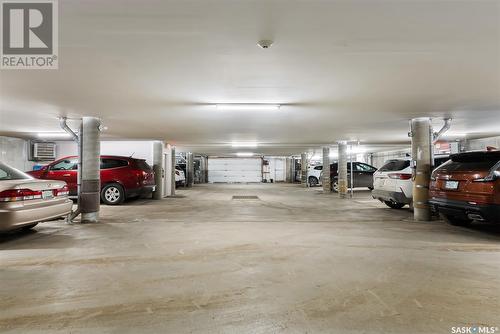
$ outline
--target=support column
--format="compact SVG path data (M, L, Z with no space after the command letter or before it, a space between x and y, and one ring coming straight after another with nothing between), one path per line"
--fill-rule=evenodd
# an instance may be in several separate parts
M285 160L285 182L289 183L293 183L292 176L292 165L291 167L292 162L292 158L288 157Z
M412 152L412 161L414 174L413 191L413 196L414 218L417 221L426 221L430 220L431 216L430 208L428 204L428 191L429 187L432 161L431 163L432 145L432 131L431 120L428 118L417 118L411 120L411 127L410 131Z
M165 172L163 167L164 165L164 144L158 140L153 143L153 170L155 174L155 179L156 189L153 195L153 199L158 200L162 199L164 196L164 178Z
M186 170L187 174L186 177L187 187L192 187L194 183L194 159L193 154L192 152L188 152L186 156Z
M339 198L346 198L348 194L348 173L347 166L348 162L347 147L347 143L344 141L338 143L338 175L337 179Z
M308 186L307 181L307 153L302 153L301 156L301 183L302 187L306 187Z
M100 199L100 119L93 117L83 117L80 135L81 145L82 164L81 173L81 192L80 197L81 223L93 223L99 221Z
M325 193L329 193L331 192L330 179L330 151L329 147L323 147L323 163L322 178L322 182L323 192Z
M171 190L170 192L170 196L175 196L176 188L175 174L176 168L175 170L176 164L176 150L174 146L171 146L170 167L170 186Z

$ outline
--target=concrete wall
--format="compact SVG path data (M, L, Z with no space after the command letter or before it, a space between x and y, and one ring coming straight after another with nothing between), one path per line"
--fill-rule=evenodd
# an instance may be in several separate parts
M145 159L149 165L153 165L153 141L101 141L101 155L110 155L131 156L140 159ZM69 141L57 141L56 156L60 158L77 154L77 146L75 142Z
M492 146L498 148L496 149L500 149L500 136L496 136L498 137L494 137L479 139L464 140L462 143L462 146L466 151L485 150L487 146Z
M284 182L285 180L285 168L286 166L285 157L264 157L264 159L269 161L269 173L265 175L268 182L269 182L271 178L275 182Z
M34 163L29 161L28 160L28 141L18 138L0 136L0 161L20 170L25 171L32 170Z

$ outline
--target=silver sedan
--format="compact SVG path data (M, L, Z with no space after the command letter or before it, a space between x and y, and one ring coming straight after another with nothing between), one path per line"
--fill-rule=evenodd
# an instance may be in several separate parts
M67 198L69 191L65 182L61 181L41 180L35 179L28 175L20 171L0 162L0 232L18 229L29 229L41 222L52 220L68 215L71 211L73 202Z

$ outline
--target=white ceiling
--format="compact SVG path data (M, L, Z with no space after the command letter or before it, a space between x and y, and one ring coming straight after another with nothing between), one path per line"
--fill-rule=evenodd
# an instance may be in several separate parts
M500 2L477 0L463 1L383 0L305 1L198 0L159 1L59 0L60 69L51 71L0 71L0 134L23 135L39 131L59 131L57 116L100 116L108 129L104 136L118 138L163 139L180 147L204 153L218 153L237 151L229 144L234 141L257 141L263 144L256 150L270 154L298 152L341 140L360 140L365 143L398 145L407 142L408 119L419 116L454 117L452 133L479 136L500 133ZM283 105L279 112L218 111L210 104L229 103L277 103ZM272 39L276 42L271 49L264 50L255 46L259 39Z

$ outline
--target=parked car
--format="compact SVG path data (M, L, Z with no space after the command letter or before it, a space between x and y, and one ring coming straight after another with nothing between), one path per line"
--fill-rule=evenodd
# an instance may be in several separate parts
M322 184L322 174L323 166L321 165L315 165L317 166L313 166L309 167L308 172L308 182L310 187L314 187Z
M175 182L177 187L185 185L186 180L184 171L183 171L181 167L176 166L175 169Z
M116 205L120 204L127 198L135 196L151 194L155 189L154 173L151 167L147 164L145 160L128 157L118 156L101 156L101 199L103 203L110 205ZM77 196L77 169L78 157L67 157L56 161L48 165L37 171L27 172L34 177L40 179L65 181L68 184L70 196Z
M389 160L379 169L374 173L373 178L374 178L373 185L372 197L381 201L391 208L399 209L412 203L413 191L412 170L410 166L410 158L407 159L395 159Z
M484 151L453 154L450 160L434 170L431 177L429 202L433 210L438 213L448 222L455 225L466 225L474 221L500 222L500 151Z
M20 171L0 162L0 232L18 229L28 229L32 228L41 222L52 220L68 215L71 211L73 203L68 198L69 189L64 181L55 181L37 180L27 174Z
M354 162L352 163L354 171L353 177L354 183L354 187L366 187L373 191L373 175L377 169L374 167L365 163L359 162ZM331 187L332 191L337 192L339 191L338 182L338 163L334 163L330 165L330 177ZM351 163L349 162L347 163L348 177L348 186L351 187Z

